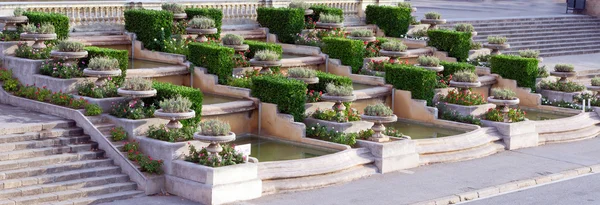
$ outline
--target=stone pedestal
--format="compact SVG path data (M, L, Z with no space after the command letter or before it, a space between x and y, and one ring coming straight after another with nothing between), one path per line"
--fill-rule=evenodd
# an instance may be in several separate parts
M415 141L406 139L402 140L397 138L392 138L391 137L392 141L381 143L363 140L357 140L357 146L369 149L371 153L375 158L375 164L379 170L380 173L387 173L400 170L407 169L419 166L419 156L416 151L416 145Z
M503 140L506 146L506 150L511 150L529 147L533 147L538 146L539 139L539 135L536 130L536 125L535 121L530 121L528 120L520 122L512 123L497 122L485 120L481 120L483 126L488 127L495 127L502 136L503 134Z

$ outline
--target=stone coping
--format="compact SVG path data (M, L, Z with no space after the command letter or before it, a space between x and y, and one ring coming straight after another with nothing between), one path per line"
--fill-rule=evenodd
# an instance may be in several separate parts
M114 116L107 114L103 114L103 117L105 117L110 120L114 123L124 128L126 132L127 132L129 136L138 136L143 135L147 132L148 128L152 125L158 126L162 124L166 124L170 121L158 118L154 118L136 119L136 120L124 118L118 118Z
M201 89L204 92L219 95L238 98L250 98L251 96L250 94L251 90L246 88L242 88L224 85L218 84L218 77L212 74L208 74L206 68L200 67L195 67L195 71L193 73L193 87Z
M403 38L401 38L401 41L411 49L421 48L425 48L427 45L427 41L425 40L418 40Z
M536 131L540 134L552 133L573 131L586 128L600 123L600 119L598 119L598 115L594 112L586 112L584 113L580 113L577 115L569 117L551 120L535 121L536 127Z
M68 79L56 78L55 77L38 74L34 74L33 76L34 82L36 86L41 88L45 86L47 90L48 89L54 92L57 92L61 91L64 93L72 93L77 92L76 88L79 83L85 82L89 80L94 80L97 78L72 78Z
M362 130L366 130L370 129L373 125L375 123L363 121L341 122L342 123L336 122L317 119L311 117L307 117L304 121L307 127L307 129L309 129L308 127L313 126L319 124L319 125L328 127L328 129L332 129L340 132L347 133L353 133L358 132Z
M585 91L577 92L566 92L550 90L543 90L542 88L541 93L541 95L545 97L550 101L554 101L554 100L558 101L573 102L573 97L578 95Z
M247 162L247 163L218 167L210 167L182 160L173 160L173 175L177 177L212 186L241 182L258 178L258 165L255 163Z
M8 69L13 71L13 77L18 78L21 83L25 85L31 85L35 84L35 80L33 75L40 73L40 68L43 62L45 62L47 59L36 60L24 58L21 58L13 56L3 56L3 65Z
M356 100L370 99L375 98L379 98L379 97L391 95L392 88L387 86L377 86L379 87L374 87L365 89L357 90L353 91L353 94L356 95Z
M147 78L151 78L168 76L172 76L185 75L190 73L188 68L186 66L174 65L173 66L154 68L129 69L128 68L126 78L140 77Z
M141 41L135 40L134 45L134 51L129 53L133 59L136 59L152 61L166 63L177 65L185 65L186 61L186 55L168 53L155 51L147 50L143 47L143 43Z
M299 67L312 65L316 65L325 64L325 60L323 57L319 56L306 56L306 57L286 58L280 60L281 62L281 67L285 68L294 67Z
M215 104L205 105L202 106L202 116L208 116L221 115L248 111L256 109L256 106L253 100L240 100L238 101L237 101L222 103Z
M492 128L478 128L478 129L465 133L457 135L439 138L423 139L414 140L417 144L417 152L422 155L436 154L461 151L475 148L483 146L488 144L502 139L502 137L494 134L496 129Z
M456 104L446 103L443 105L445 106L447 110L451 110L456 112L464 116L468 115L472 115L478 117L485 114L489 109L497 108L496 107L496 105L491 103L487 103L479 105L474 105L468 106Z
M144 136L135 136L134 138L140 145L141 152L157 160L164 160L163 169L164 173L169 174L174 174L173 162L179 159L183 159L185 155L189 154L189 148L190 144L193 145L198 149L208 146L208 143L204 143L197 140L193 140L181 142L169 142L151 138Z
M320 56L321 52L321 50L319 47L303 45L290 44L278 43L278 45L282 46L283 52L285 54L303 55L310 56Z
M481 120L482 125L485 127L493 127L497 128L499 133L505 136L512 136L536 132L535 127L536 123L535 121L525 120L526 121L508 123L500 122L485 120Z
M127 98L123 97L119 97L101 98L95 98L84 96L77 95L73 95L74 98L79 99L77 98L82 98L89 102L90 103L98 105L102 108L104 113L110 112L112 108L113 103L115 104L119 103L128 102Z

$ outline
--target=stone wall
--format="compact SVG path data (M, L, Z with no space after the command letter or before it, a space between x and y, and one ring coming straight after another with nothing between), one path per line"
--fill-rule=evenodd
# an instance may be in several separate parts
M592 16L600 17L600 0L587 0L586 3L586 9L584 10L584 14L586 14Z

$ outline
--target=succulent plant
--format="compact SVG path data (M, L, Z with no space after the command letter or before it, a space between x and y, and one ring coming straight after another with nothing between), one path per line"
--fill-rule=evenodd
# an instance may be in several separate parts
M312 78L316 77L316 71L311 69L305 68L298 67L294 68L290 68L287 72L289 77L296 78Z
M242 45L244 41L244 37L243 37L239 35L233 34L226 34L222 39L223 44L226 45Z
M370 30L362 29L360 30L355 30L350 33L350 36L355 37L372 37L374 35L372 31Z
M181 13L185 13L185 8L181 5L174 3L165 3L161 5L162 10L165 10L175 14Z
M192 103L188 98L178 95L173 98L165 99L159 102L159 105L163 112L172 113L180 113L189 112L192 105Z
M400 2L396 5L399 7L404 8L412 8L412 6L410 2Z
M13 15L16 17L19 17L24 15L22 14L26 11L25 10L19 7L18 7L13 11Z
M535 50L528 49L524 50L520 50L519 53L520 56L526 58L538 58L540 53L540 51L539 50Z
M300 0L294 0L289 4L289 8L297 8L306 10L310 8L311 5L310 4Z
M600 77L594 77L596 78L592 78L591 81L591 85L594 86L600 86Z
M507 42L507 38L502 36L488 36L487 39L488 43L493 44L505 44Z
M455 25L455 27L454 27L456 31L464 32L468 32L470 33L475 31L474 27L472 26L474 25L462 23L460 24Z
M336 96L352 96L353 94L353 88L350 86L337 86L331 83L330 83L326 85L326 87L327 95Z
M482 44L479 42L471 42L471 50L478 50L482 48Z
M437 58L433 56L419 56L419 57L417 60L419 64L419 65L424 66L432 67L436 67L440 65L440 60Z
M260 50L255 53L254 58L255 59L259 61L274 61L278 60L280 56L277 52L270 50Z
M491 92L494 99L509 100L516 98L516 93L513 91L509 89L499 88L493 88Z
M574 70L574 66L569 64L556 64L554 68L555 71L558 72L573 72Z
M436 12L429 12L425 14L425 18L427 19L431 19L433 20L437 19L441 19L441 14L440 14Z
M412 32L411 36L419 38L422 37L426 37L428 35L427 30L428 29L420 29L418 30L417 30L413 32Z
M393 111L389 107L384 104L380 102L379 103L368 105L364 108L364 114L370 116L391 116L393 115Z
M402 52L407 50L408 47L402 42L401 41L397 41L391 40L393 41L384 42L386 43L381 44L381 48L384 50L389 51L398 51Z
M133 77L135 78L131 78L127 79L123 82L121 87L126 90L139 91L148 91L153 89L152 86L152 82L151 80L139 77Z
M477 74L474 73L470 71L462 70L454 73L452 80L458 82L471 82L469 83L477 82L478 78Z
M321 13L319 17L319 21L322 23L341 23L343 20L341 16L337 15L325 14Z
M57 50L61 52L80 52L84 51L84 44L79 42L73 41L60 41L56 46L56 50Z
M203 16L194 16L193 19L188 22L188 26L195 29L206 29L215 28L215 21L211 18L210 18Z
M37 27L36 25L32 24L28 24L23 27L25 33L34 34L50 34L55 33L55 28L52 24L48 23L44 23Z
M105 71L118 70L119 68L119 64L118 60L114 58L104 57L95 57L89 60L88 69L99 71Z
M229 123L214 119L210 119L210 120L203 121L199 123L199 128L198 126L199 131L202 135L211 136L224 136L228 135L231 131L231 127L230 127Z

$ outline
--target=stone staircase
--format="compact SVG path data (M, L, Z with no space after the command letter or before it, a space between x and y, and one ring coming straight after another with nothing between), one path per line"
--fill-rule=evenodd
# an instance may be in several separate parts
M598 34L600 31L600 19L593 17L581 15L572 15L568 16L544 17L534 17L503 19L464 21L452 21L443 27L451 27L459 23L471 23L479 34L473 38L477 42L486 43L488 36L503 36L507 37L511 48L503 53L508 54L517 54L519 50L532 49L540 51L540 56L544 57L583 54L600 52L600 37Z
M143 194L145 192L137 190L137 184L130 181L127 175L121 173L120 167L114 165L111 159L105 159L103 150L98 150L95 142L90 141L90 137L84 134L82 129L77 127L69 120L44 130L28 129L22 129L18 132L5 132L0 137L0 185L0 205L39 204L91 204L129 198Z

